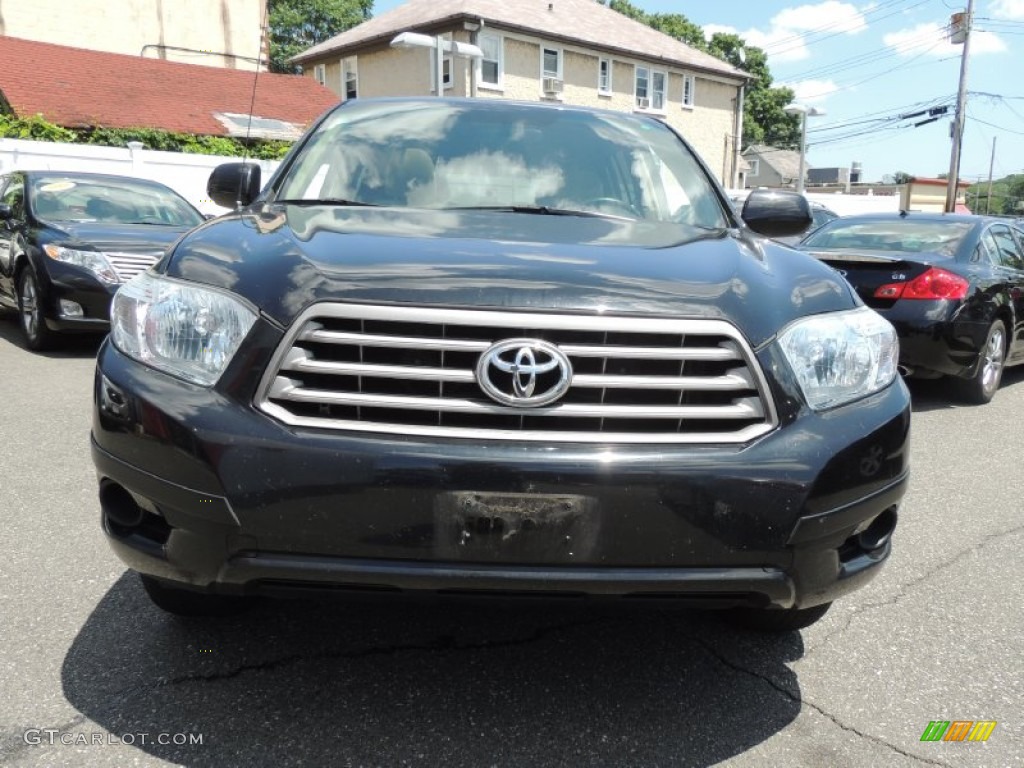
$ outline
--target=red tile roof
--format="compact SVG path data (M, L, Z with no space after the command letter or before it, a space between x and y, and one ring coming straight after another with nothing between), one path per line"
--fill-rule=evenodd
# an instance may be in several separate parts
M228 130L214 117L215 112L249 115L253 91L254 72L93 51L0 36L0 105L5 97L17 116L43 115L46 120L67 127L103 126L113 128L147 127L203 135L228 135ZM259 73L253 115L281 120L303 127L336 102L339 97L310 78L291 75Z

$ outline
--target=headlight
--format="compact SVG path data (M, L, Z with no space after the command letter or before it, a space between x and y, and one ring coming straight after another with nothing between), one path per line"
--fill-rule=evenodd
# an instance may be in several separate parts
M123 353L159 370L203 386L211 386L222 374L255 321L257 315L239 300L226 293L146 272L139 274L119 289L113 300L111 315L111 339Z
M859 309L807 317L790 325L779 337L779 343L796 376L809 406L816 410L831 408L871 394L889 385L897 375L898 341L894 327L876 312L863 307Z
M89 270L103 281L114 284L120 282L120 279L103 253L94 251L79 250L47 243L43 248L46 254L51 258L60 261L77 265Z

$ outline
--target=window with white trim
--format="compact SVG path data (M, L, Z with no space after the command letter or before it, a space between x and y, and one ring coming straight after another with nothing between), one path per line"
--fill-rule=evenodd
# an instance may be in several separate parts
M342 60L342 92L344 100L354 99L358 97L358 78L357 57L350 57Z
M442 80L444 89L449 89L453 87L453 70L454 64L452 56L445 56L442 61ZM437 93L436 78L436 52L431 50L430 58L431 76L431 92Z
M541 52L542 60L542 78L549 78L562 79L562 50L553 48L543 47Z
M759 158L748 158L747 161L750 167L748 172L748 176L752 177L756 177L760 175L760 162Z
M325 64L316 64L314 67L314 78L317 83L323 86L326 85L326 68Z
M664 110L665 104L667 78L667 74L662 71L653 71L651 77L651 109L656 110Z
M612 90L612 60L607 58L599 58L598 75L598 92L602 94L611 94Z
M484 54L479 63L479 86L501 88L503 83L503 40L498 34L481 33L478 38L478 45Z
M644 109L650 108L650 72L649 68L637 66L635 69L635 99L637 108Z
M695 102L695 79L693 75L687 74L683 74L682 103L684 107L693 107Z

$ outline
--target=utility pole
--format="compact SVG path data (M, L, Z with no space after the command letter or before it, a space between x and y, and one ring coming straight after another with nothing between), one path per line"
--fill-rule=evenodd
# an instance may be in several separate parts
M990 209L993 179L993 173L996 148L996 138L994 135L992 143L992 151L990 161L990 165L988 177L988 182L985 213L989 215Z
M955 211L958 182L965 116L967 92L967 79L970 45L973 22L973 12L974 0L969 0L963 22L964 35L957 104L953 128L951 157L947 185L945 212L950 213Z

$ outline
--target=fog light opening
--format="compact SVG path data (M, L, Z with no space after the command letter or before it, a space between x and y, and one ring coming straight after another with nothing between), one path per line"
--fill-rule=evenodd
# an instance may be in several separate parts
M65 317L74 318L80 318L84 317L84 311L82 307L79 303L70 300L60 299L59 304L60 314Z
M124 487L112 482L107 482L102 485L99 493L102 512L113 530L119 533L129 533L140 525L144 517L144 513L132 496Z
M865 530L857 536L857 542L862 549L868 552L879 550L887 544L895 528L897 520L897 515L895 507L891 507L876 517Z

